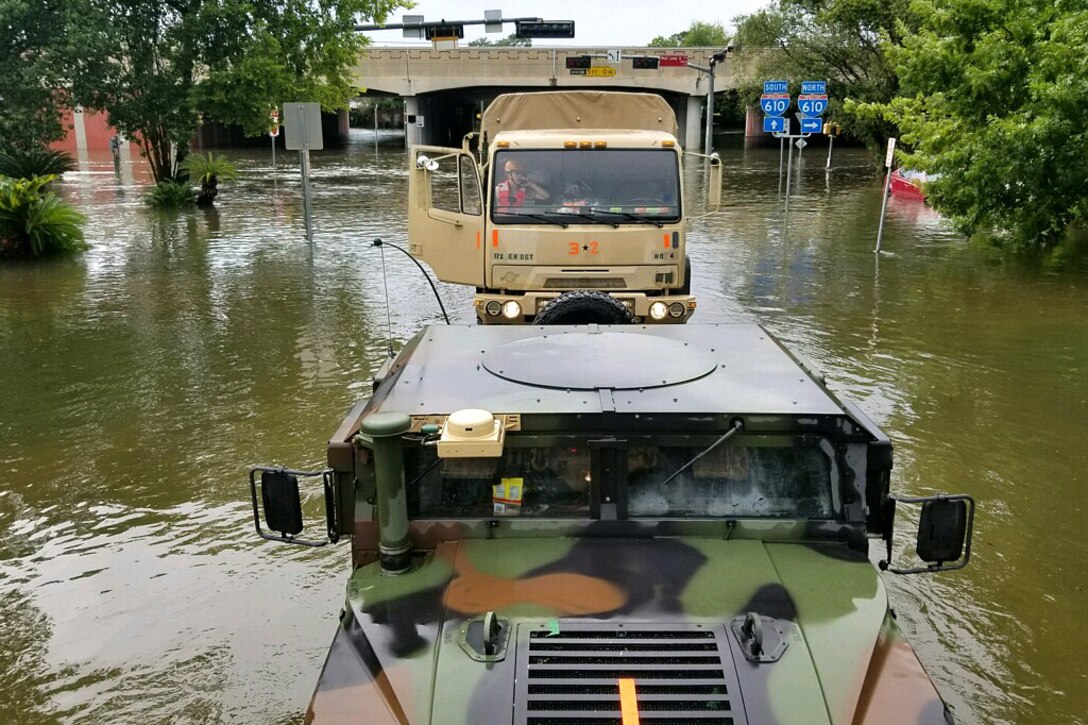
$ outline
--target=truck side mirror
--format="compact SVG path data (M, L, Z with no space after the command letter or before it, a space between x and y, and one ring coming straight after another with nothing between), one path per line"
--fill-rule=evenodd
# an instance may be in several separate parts
M932 572L959 569L966 566L970 558L975 502L970 496L960 494L913 498L906 497L890 498L890 515L894 517L894 502L921 503L922 507L916 543L916 553L927 565L922 567L898 568L890 566L893 528L890 517L884 533L888 549L888 558L879 563L880 568L898 574L928 573Z
M254 522L258 535L265 539L314 547L334 543L338 540L335 493L332 483L332 469L312 472L291 470L283 467L252 466L249 473ZM321 477L324 487L326 514L327 538L323 541L313 541L295 538L303 529L303 522L299 481L299 477ZM261 508L267 528L279 535L269 534L261 527ZM258 505L257 476L260 472L260 506Z
M723 165L719 155L716 153L712 153L709 158L710 166L709 173L708 187L707 208L712 211L716 211L720 208L723 179Z

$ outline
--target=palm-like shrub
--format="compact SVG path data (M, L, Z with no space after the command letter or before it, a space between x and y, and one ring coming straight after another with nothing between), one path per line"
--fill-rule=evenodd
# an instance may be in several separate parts
M212 204L218 193L218 181L234 180L239 176L235 165L226 158L210 153L204 154L193 154L188 156L179 164L179 168L188 174L189 179L200 184L200 192L196 200L197 205L208 206Z
M144 199L150 206L165 209L178 208L192 206L196 200L196 195L187 182L181 181L165 180L152 187Z
M79 251L87 248L81 226L85 217L69 205L65 204L54 193L43 189L55 178L52 174L30 179L13 179L0 177L0 257L35 257Z
M59 176L75 167L72 157L66 153L50 149L38 147L29 149L11 149L0 154L0 175L16 179L31 179L48 175Z

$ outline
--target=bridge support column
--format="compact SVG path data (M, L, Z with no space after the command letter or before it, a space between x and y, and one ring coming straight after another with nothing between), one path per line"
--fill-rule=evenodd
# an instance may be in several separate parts
M414 145L418 145L422 143L421 133L422 129L416 124L416 117L419 112L419 101L418 97L411 96L404 98L405 106L405 119L406 145L410 147Z
M757 137L762 136L762 120L763 116L761 108L753 106L748 106L746 110L746 115L745 134L746 138Z
M684 115L684 137L682 141L683 146L686 150L701 151L703 146L703 136L701 132L701 111L704 98L700 96L688 96L686 108Z

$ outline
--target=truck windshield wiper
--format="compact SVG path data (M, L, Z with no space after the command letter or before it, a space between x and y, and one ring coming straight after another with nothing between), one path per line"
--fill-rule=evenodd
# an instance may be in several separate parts
M573 214L573 215L583 219L587 219L595 223L608 225L618 229L618 224L614 222L602 219L598 219L595 215L596 210L590 209L587 211L580 211Z
M568 224L553 218L547 215L543 214L520 212L497 212L498 215L507 217L530 218L561 226L565 229L569 226Z
M653 224L659 228L663 228L663 223L657 220L651 219L645 216L627 212L619 212L608 210L595 208L591 208L590 211L596 214L604 214L615 215L642 222Z

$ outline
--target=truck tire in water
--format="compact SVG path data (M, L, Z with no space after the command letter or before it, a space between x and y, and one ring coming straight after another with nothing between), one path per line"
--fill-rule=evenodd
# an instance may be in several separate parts
M635 322L635 318L631 311L620 301L604 292L593 290L576 290L562 294L535 317L533 324L539 325L617 324L631 324Z

